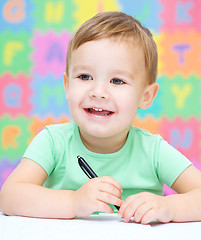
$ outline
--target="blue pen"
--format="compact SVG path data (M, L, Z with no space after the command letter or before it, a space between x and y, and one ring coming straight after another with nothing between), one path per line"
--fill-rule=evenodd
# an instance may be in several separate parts
M81 168L83 171L87 176L88 177L91 179L92 178L98 177L96 174L91 168L88 164L83 158L78 155L77 157L78 159L78 163ZM119 210L119 208L121 207L114 205L117 210Z

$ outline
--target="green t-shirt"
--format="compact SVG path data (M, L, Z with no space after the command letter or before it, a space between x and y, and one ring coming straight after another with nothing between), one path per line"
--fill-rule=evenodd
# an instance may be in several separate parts
M192 163L178 151L171 146L158 135L153 135L146 131L136 127L131 126L127 140L123 147L117 152L109 154L100 154L89 151L84 145L81 140L78 127L72 120L70 123L50 125L40 132L33 140L25 152L24 157L31 159L41 165L47 173L48 177L44 185L46 187L54 189L72 190L76 190L82 186L88 179L78 164L77 155L79 155L85 159L98 176L112 176L121 183L123 189L122 198L124 200L130 195L145 191L151 192L159 195L163 195L163 188L164 184L171 186L180 174Z

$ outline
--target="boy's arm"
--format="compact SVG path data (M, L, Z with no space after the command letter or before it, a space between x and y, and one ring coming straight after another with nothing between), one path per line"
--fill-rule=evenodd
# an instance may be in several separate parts
M186 169L176 180L172 185L172 189L178 193L180 194L166 196L172 204L174 208L174 215L172 221L178 222L189 221L201 221L201 172L192 165Z
M121 196L122 189L120 183L111 177L103 177L91 179L84 184L81 188L76 191L66 190L56 190L43 187L44 182L47 178L47 174L43 168L32 160L24 158L18 166L8 178L2 188L0 196L0 207L1 211L8 215L16 215L45 218L73 218L77 216L87 216L96 211L101 211L110 213L114 211L107 203L120 206L122 201Z
M71 218L75 217L73 206L72 195L73 191L66 191L49 189L42 186L47 178L47 174L43 168L32 160L24 158L17 167L8 178L3 186L1 190L0 203L0 208L5 214L10 215L16 215L46 218L55 218L60 217Z
M191 165L179 176L172 186L172 190L173 189L180 194L165 196L160 196L153 194L144 192L128 197L121 206L119 213L120 217L124 218L127 223L133 215L135 220L135 221L140 223L146 224L156 219L161 222L167 222L172 221L176 222L197 221L201 221L201 172Z

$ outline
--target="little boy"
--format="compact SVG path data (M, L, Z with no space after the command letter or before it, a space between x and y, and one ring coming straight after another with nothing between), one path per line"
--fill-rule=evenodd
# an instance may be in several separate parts
M48 126L37 135L26 151L21 162L9 177L2 188L0 199L0 208L5 214L47 218L71 218L88 216L96 211L111 213L115 210L109 204L120 207L118 215L128 223L133 216L135 221L146 224L156 219L161 222L178 221L201 221L201 173L181 154L167 143L158 135L153 135L142 129L131 126L139 108L144 109L150 106L157 94L159 86L156 81L157 73L157 48L150 32L132 17L120 12L106 12L98 14L84 23L76 32L68 46L66 71L64 75L64 86L69 105L69 109L73 120L69 123ZM88 180L77 163L77 155L82 156L100 177ZM163 187L165 183L180 194L163 197Z

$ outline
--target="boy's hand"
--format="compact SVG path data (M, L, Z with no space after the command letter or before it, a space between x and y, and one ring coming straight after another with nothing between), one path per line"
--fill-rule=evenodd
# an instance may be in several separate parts
M90 215L94 212L96 211L100 211L108 213L113 213L114 210L110 207L107 203L114 205L120 206L122 202L121 198L122 188L119 182L113 178L111 177L103 176L105 177L99 177L88 180L83 186L76 191L74 193L74 208L76 216L85 217Z
M119 211L118 215L123 218L125 222L129 222L132 216L133 217L134 217L135 222L138 222L143 224L147 224L153 220L157 220L161 222L168 222L172 220L173 218L173 210L170 203L169 199L163 196L159 196L151 193L145 192L129 196L122 204L119 210Z

